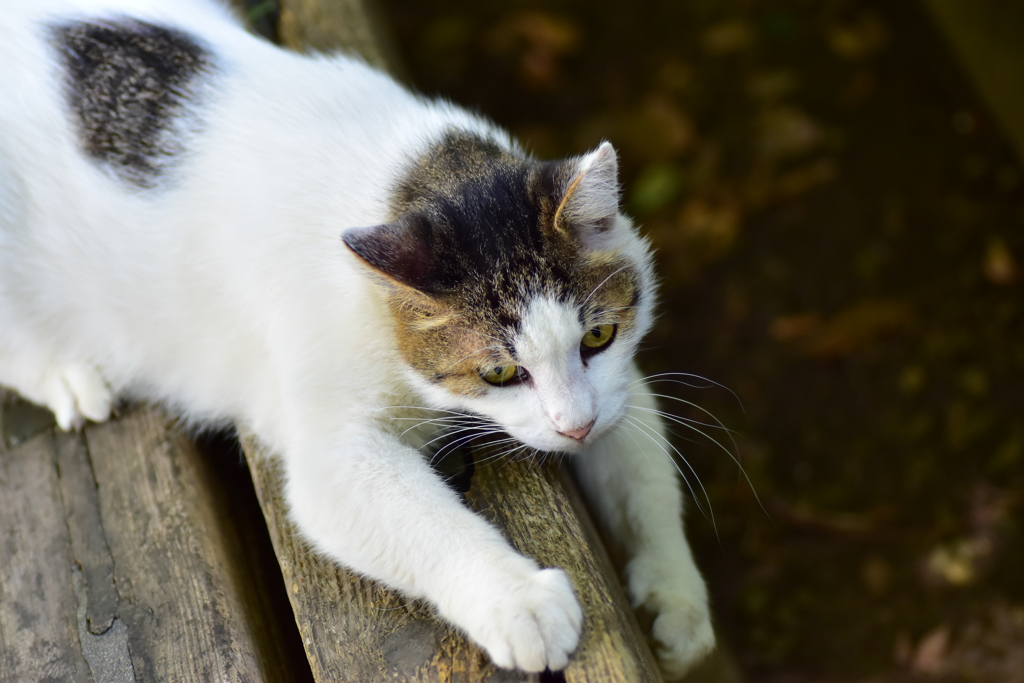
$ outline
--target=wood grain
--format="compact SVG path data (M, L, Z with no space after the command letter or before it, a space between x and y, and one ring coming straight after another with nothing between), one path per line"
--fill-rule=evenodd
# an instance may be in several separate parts
M358 0L325 1L321 0L281 0L279 33L282 44L292 49L300 51L314 50L324 52L343 50L358 54L369 63L377 67L394 71L398 61L388 39L381 28L373 6Z
M439 681L472 682L541 681L541 677L496 669L481 650L432 614L432 609L337 566L311 552L287 517L279 461L249 435L242 441L289 592L290 599L316 681L378 682L383 681ZM547 566L558 566L569 572L584 609L586 621L581 646L563 676L568 683L661 681L648 647L638 635L638 629L605 552L593 539L592 523L581 512L574 488L556 468L521 462L476 468L466 500L474 509L498 525L517 548Z
M73 578L74 566L53 458L52 436L44 433L7 452L0 452L0 612L0 681L9 682L54 680L84 682L92 680L81 649L74 644L78 641L77 606Z
M0 447L0 681L77 681L102 683L144 681L279 681L292 679L277 620L257 579L231 512L225 509L224 483L215 477L205 456L157 410L142 407L113 422L88 427L83 434L56 433L46 428L11 447ZM18 431L19 423L35 409L5 401L4 436Z

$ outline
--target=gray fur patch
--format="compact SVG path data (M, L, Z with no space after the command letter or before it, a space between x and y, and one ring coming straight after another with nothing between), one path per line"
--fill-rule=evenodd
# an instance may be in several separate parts
M184 150L182 119L188 111L188 104L194 97L200 75L211 70L210 54L190 36L179 30L131 19L112 22L75 22L51 27L52 44L58 49L65 70L67 98L83 148L90 157L106 163L123 180L141 189L152 189Z

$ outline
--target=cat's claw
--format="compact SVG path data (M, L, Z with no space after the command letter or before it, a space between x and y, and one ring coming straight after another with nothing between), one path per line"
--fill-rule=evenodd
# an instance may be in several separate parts
M539 672L545 669L560 670L566 666L579 641L583 616L566 573L558 569L545 569L536 571L507 590L501 597L491 600L485 609L480 610L481 619L469 633L488 653L495 665L508 669L516 668L526 672Z
M42 394L48 407L53 411L58 425L63 430L68 431L81 429L87 420L101 422L108 419L111 412L113 397L110 390L97 370L89 364L67 364L50 370L43 381Z

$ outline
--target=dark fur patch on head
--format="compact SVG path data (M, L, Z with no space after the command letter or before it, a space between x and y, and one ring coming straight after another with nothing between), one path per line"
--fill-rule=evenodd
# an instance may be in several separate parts
M211 68L210 54L190 36L179 30L131 19L107 23L74 22L51 27L51 41L59 52L65 69L66 95L83 148L90 157L106 163L123 180L141 189L154 188L167 167L185 150L175 123L183 114L201 73Z
M587 250L571 227L554 224L569 170L563 162L537 162L517 155L488 140L464 133L452 133L432 148L397 186L393 207L395 225L409 224L412 215L417 229L409 238L426 242L416 253L425 253L428 263L414 272L416 283L403 269L405 249L387 247L391 234L385 229L378 244L395 253L384 259L357 244L355 250L399 284L391 287L389 301L399 327L399 347L405 359L425 377L459 395L481 394L487 387L478 375L482 367L516 362L512 345L529 302L540 295L578 306L582 326L608 322L629 326L639 297L640 277L633 263L619 253ZM387 272L391 263L398 264L393 272Z

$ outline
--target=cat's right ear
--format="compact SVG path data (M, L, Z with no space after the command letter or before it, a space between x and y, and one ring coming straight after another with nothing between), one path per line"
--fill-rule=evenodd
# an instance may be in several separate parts
M342 235L342 240L350 250L372 269L390 280L424 292L429 287L432 258L430 246L430 227L425 217L414 215L406 215L391 223L374 226L348 229Z
M554 214L553 227L557 230L577 235L582 243L593 248L599 248L614 224L618 213L620 192L616 153L612 145L605 141L595 150L581 157L558 163L556 185L557 208Z

